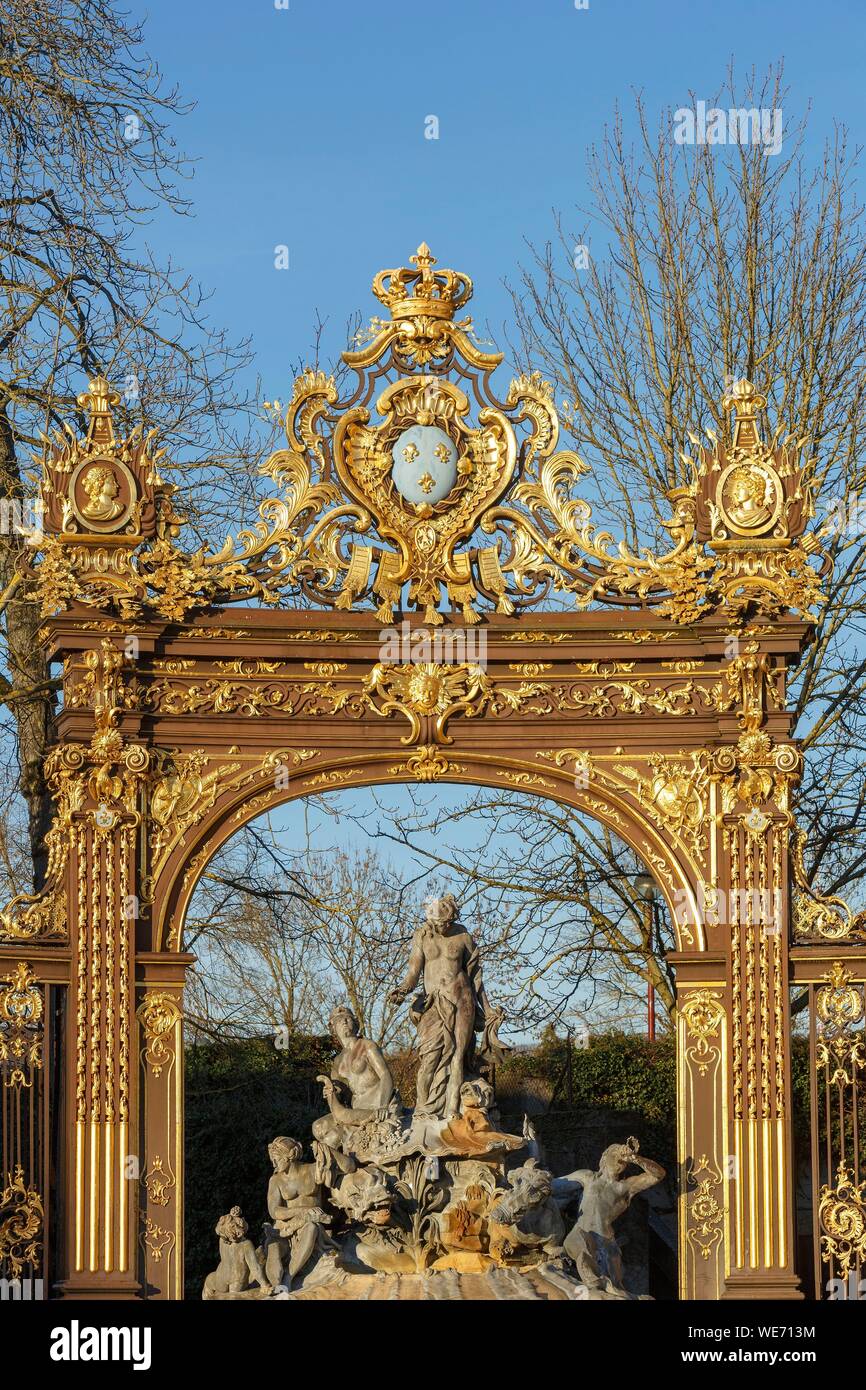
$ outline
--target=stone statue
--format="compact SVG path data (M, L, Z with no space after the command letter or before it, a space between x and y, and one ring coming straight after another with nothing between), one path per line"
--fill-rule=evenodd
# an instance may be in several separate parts
M377 1044L361 1035L358 1021L349 1008L337 1007L331 1014L329 1022L332 1033L341 1048L331 1067L330 1076L316 1078L322 1083L330 1114L315 1121L312 1128L314 1137L332 1149L342 1148L346 1152L352 1152L355 1146L354 1139L363 1137L352 1132L385 1121L396 1107L394 1083L386 1061Z
M461 1086L475 1065L475 1032L483 1031L481 1054L493 1054L500 1045L495 1031L502 1015L491 1007L483 987L479 954L476 945L458 919L458 904L451 893L425 903L425 920L414 934L406 976L400 986L390 994L393 1001L400 1003L421 980L422 992L414 999L410 1013L416 1028L420 1063L417 1078L416 1117L436 1116L448 1119L459 1116Z
M386 1174L371 1164L344 1177L330 1191L330 1200L344 1215L349 1230L341 1243L340 1266L382 1273L414 1270L416 1261L406 1251L407 1235L394 1219L393 1198Z
M268 1185L267 1209L274 1223L266 1232L266 1273L271 1284L291 1287L292 1280L303 1273L315 1254L322 1254L329 1246L326 1230L332 1218L325 1212L323 1187L328 1165L323 1156L318 1155L313 1163L302 1161L303 1145L292 1137L278 1136L267 1149L275 1170ZM344 1171L350 1171L350 1159Z
M272 1291L252 1241L245 1237L249 1226L241 1213L240 1207L236 1206L217 1221L215 1229L219 1239L220 1260L217 1269L206 1277L201 1297L206 1300L229 1294L236 1296L247 1293L253 1295L253 1284L259 1285L257 1296L268 1296Z
M613 1227L635 1196L666 1176L661 1166L640 1156L635 1138L606 1149L596 1172L580 1170L556 1180L543 1164L539 1140L526 1116L521 1135L504 1132L490 1081L479 1072L478 1058L494 1059L502 1049L495 1032L502 1015L490 1005L482 980L478 948L459 920L456 900L449 894L426 903L424 921L414 934L406 977L392 996L400 1001L421 984L410 1010L417 1029L417 1105L413 1113L402 1106L387 1062L376 1043L363 1036L355 1015L347 1007L334 1008L329 1022L339 1050L328 1075L320 1077L329 1111L313 1124L313 1162L304 1161L302 1143L285 1135L274 1139L268 1150L272 1163L262 1247L254 1250L238 1207L219 1221L220 1264L204 1283L204 1298L297 1300L403 1297L435 1297L624 1300L622 1262ZM568 1235L561 1210L580 1194L579 1218Z
M470 1156L497 1153L503 1155L526 1147L526 1138L501 1132L494 1126L490 1112L494 1104L494 1094L491 1084L480 1077L472 1080L464 1081L460 1089L460 1113L457 1117L425 1127L425 1150L428 1154Z
M648 1189L664 1179L665 1171L661 1165L640 1155L638 1140L632 1136L623 1144L610 1145L602 1154L597 1171L578 1170L554 1181L554 1195L563 1206L581 1188L582 1192L578 1220L564 1241L564 1249L576 1267L578 1278L590 1288L603 1288L612 1293L624 1293L621 1251L614 1235L613 1223L626 1212L636 1194ZM622 1176L631 1165L642 1171L629 1177Z
M508 1174L509 1189L497 1197L488 1214L489 1248L491 1257L499 1264L525 1263L529 1260L554 1259L562 1254L565 1227L552 1191L554 1181L550 1173L537 1165L536 1159L529 1159L526 1163Z

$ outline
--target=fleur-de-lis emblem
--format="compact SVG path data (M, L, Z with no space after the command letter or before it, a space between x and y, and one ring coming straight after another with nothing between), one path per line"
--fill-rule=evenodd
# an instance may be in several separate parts
M409 442L404 447L402 451L403 457L407 463L412 463L419 453L419 449L415 443Z

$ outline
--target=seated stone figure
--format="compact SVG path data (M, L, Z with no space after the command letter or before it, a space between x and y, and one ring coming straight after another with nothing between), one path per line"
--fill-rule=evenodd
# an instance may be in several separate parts
M302 1162L303 1147L300 1142L287 1136L278 1136L267 1148L275 1170L268 1186L267 1205L274 1225L266 1230L265 1252L267 1277L271 1284L291 1288L293 1279L309 1273L314 1260L332 1246L325 1231L332 1219L325 1213L323 1186L328 1165L318 1156L314 1162Z
M332 1012L329 1022L333 1036L342 1048L332 1064L330 1077L319 1076L330 1113L313 1123L314 1138L332 1150L339 1149L346 1153L378 1148L387 1138L385 1131L391 1128L399 1131L397 1117L400 1107L388 1065L377 1044L361 1035L358 1021L347 1007L339 1007Z
M252 1241L245 1237L249 1226L241 1213L240 1207L236 1206L218 1220L215 1230L219 1238L220 1261L217 1269L206 1277L201 1297L206 1300L229 1294L236 1296L247 1293L253 1295L253 1284L258 1284L258 1296L268 1296L272 1291Z
M578 1170L554 1181L553 1189L556 1200L563 1206L582 1188L578 1220L564 1241L565 1251L575 1265L579 1279L591 1289L596 1288L611 1294L625 1296L621 1253L612 1224L628 1210L634 1196L663 1180L666 1172L661 1165L640 1155L637 1138L631 1137L623 1144L610 1145L602 1154L597 1171ZM623 1176L631 1165L642 1170L628 1177Z

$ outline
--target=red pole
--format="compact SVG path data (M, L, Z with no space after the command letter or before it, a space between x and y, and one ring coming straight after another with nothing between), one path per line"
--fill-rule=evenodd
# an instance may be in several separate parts
M655 989L650 979L647 986L648 1036L649 1042L654 1042L656 1033L655 1000ZM654 918L653 920L654 900L650 897L645 904L645 921L646 941L648 952L652 952Z

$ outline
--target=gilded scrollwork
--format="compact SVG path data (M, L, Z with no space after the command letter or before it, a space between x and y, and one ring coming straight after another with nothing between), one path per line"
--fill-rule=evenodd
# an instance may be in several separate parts
M157 1206L167 1206L171 1199L171 1194L176 1185L175 1177L170 1168L166 1169L165 1161L156 1153L150 1161L147 1171L142 1180L149 1202Z
M6 1184L0 1191L0 1271L4 1277L18 1280L28 1266L38 1269L41 1265L44 1222L43 1200L39 1192L26 1184L22 1165L18 1164L6 1177Z
M425 662L412 665L397 666L378 662L364 682L364 694L371 709L384 719L397 712L409 722L409 732L400 738L403 744L416 743L421 735L422 719L429 718L435 720L435 734L437 743L449 743L453 741L446 731L447 722L459 712L470 718L479 714L489 705L494 694L493 682L479 666L466 664L444 665L434 662Z
M719 1167L710 1160L706 1154L702 1154L689 1168L689 1189L687 1193L687 1210L688 1214L687 1237L703 1261L709 1261L724 1238L725 1215L723 1193L723 1179Z
M555 784L549 780L537 774L525 771L514 771L507 769L503 770L499 769L496 776L516 787L530 790L541 789L552 789Z
M174 1041L175 1028L181 1017L181 1011L176 998L172 994L158 990L147 990L137 1010L137 1015L144 1037L143 1059L156 1079L160 1076L163 1069L173 1061L175 1056Z
M647 759L651 771L645 774L629 764L614 764L614 771L632 786L635 797L656 824L685 844L699 861L704 862L708 847L708 831L706 813L709 782L708 755L701 749L690 753L680 752L676 757L651 753Z
M456 763L445 756L441 749L435 744L425 744L413 749L404 763L390 766L388 770L389 775L396 777L408 774L420 782L430 782L440 780L450 774L464 773L468 770L465 764Z
M380 662L364 681L346 673L346 663L305 663L318 678L299 681L289 675L277 675L257 681L251 674L235 680L176 671L136 688L138 707L169 715L219 713L261 717L341 714L348 718L360 718L368 707L378 710L378 697L385 682L401 683L404 670L416 688L446 673L474 670L471 663L415 662L406 667ZM494 717L539 716L556 712L609 720L623 714L642 716L650 712L677 717L690 717L713 704L708 688L689 679L679 680L674 676L664 681L635 677L630 680L607 680L602 671L586 671L582 679L551 675L552 663L522 663L518 681L486 678L482 685L488 696L484 706Z
M853 1264L866 1261L866 1182L856 1183L855 1176L849 1165L840 1161L835 1177L835 1184L825 1184L820 1189L818 1214L821 1232L821 1254L824 1262L834 1261L842 1278L846 1278Z
M679 1008L686 1025L687 1039L686 1056L701 1076L705 1076L710 1066L718 1062L720 1055L719 1036L725 1017L725 1011L719 992L708 989L699 989L688 992Z
M853 1087L857 1081L859 1073L866 1065L866 1033L857 1026L863 1023L866 1006L864 1002L864 984L853 982L851 972L839 961L835 961L823 978L826 982L816 991L815 1008L819 1030L816 1046L816 1065L827 1069L827 1079L830 1086Z
M180 623L199 608L235 601L277 604L287 595L337 611L372 605L383 622L403 607L419 610L428 624L441 624L443 601L467 623L478 622L484 610L513 615L559 594L580 610L598 602L655 613L684 625L721 608L738 623L786 609L805 614L819 601L818 540L801 534L813 513L809 464L801 466L794 442L764 444L756 421L766 401L748 382L737 382L722 405L736 414L731 439L682 457L687 481L669 489L671 546L664 554L631 550L598 527L580 490L588 467L572 449L562 447L552 385L534 372L513 379L503 401L492 392L490 377L503 358L473 342L470 319L456 317L473 293L468 275L439 267L424 243L406 266L378 273L372 289L390 315L372 322L368 341L342 355L357 384L342 398L334 377L308 368L296 380L287 408L270 407L285 429L285 442L261 468L278 492L261 503L255 524L217 546L185 550L172 487L161 482L153 436L116 437L112 414L120 399L100 377L80 403L91 413L87 437L46 440L42 489L47 521L28 570L46 614L79 602L128 618L147 611ZM668 637L640 628L617 635L631 641Z
M31 1087L33 1072L43 1067L44 1006L42 990L36 982L32 968L26 961L18 963L13 971L0 979L0 1072L4 1087L17 1089Z
M167 1250L171 1250L175 1242L175 1233L162 1227L149 1216L144 1215L142 1225L142 1243L153 1261L158 1264L162 1262L163 1257Z
M807 840L806 831L798 831L793 840L791 851L791 862L797 890L793 905L793 933L796 940L823 940L837 942L866 942L866 909L855 913L845 900L838 896L823 894L810 883L804 864L804 851Z
M152 873L157 874L168 848L179 838L212 807L223 783L242 768L239 762L221 763L212 771L207 771L211 760L202 748L183 755L164 757L161 773L152 785L150 801Z
M300 681L275 677L266 681L254 681L247 677L234 680L222 677L183 679L180 675L151 682L140 694L141 707L165 714L197 714L218 713L265 717L272 713L293 716L343 713L346 717L359 717L365 709L359 685L349 682L339 683L333 678ZM316 663L328 669L323 673L334 678L342 674L332 669L339 663Z

